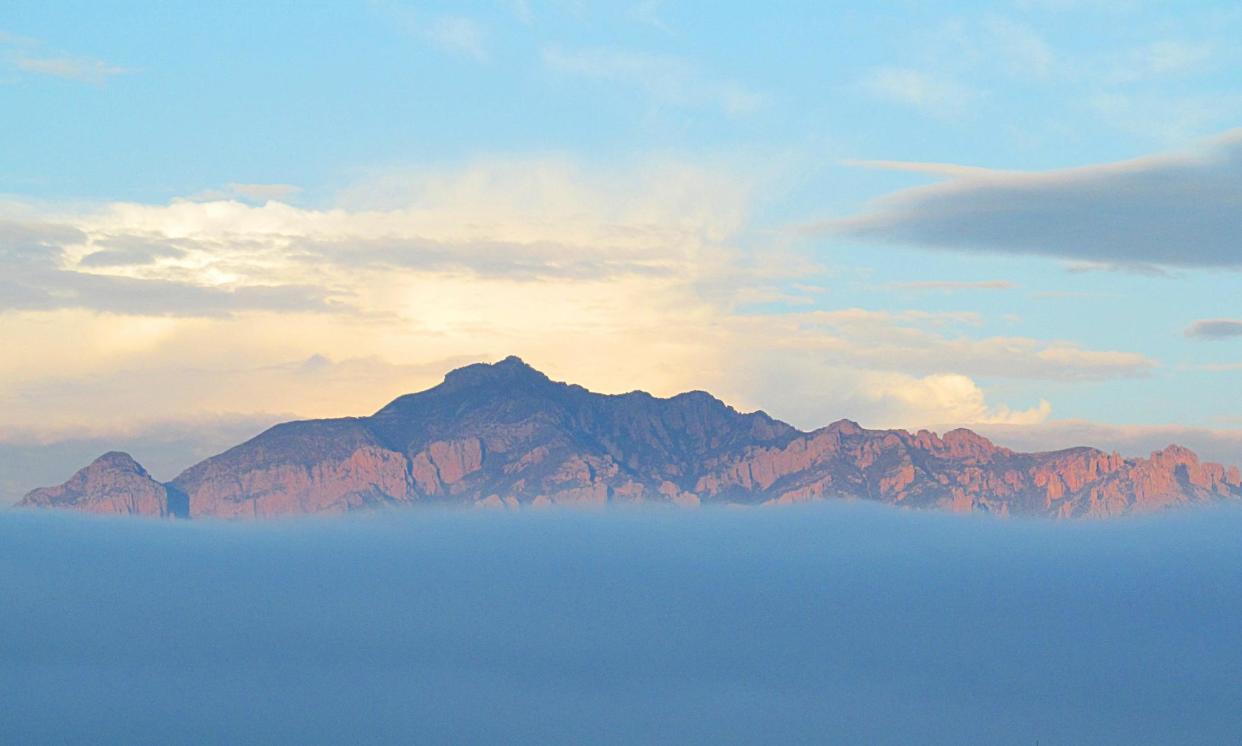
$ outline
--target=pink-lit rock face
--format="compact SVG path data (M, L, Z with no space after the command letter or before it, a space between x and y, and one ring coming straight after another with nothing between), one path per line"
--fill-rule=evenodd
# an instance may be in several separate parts
M93 513L169 517L170 503L167 488L155 480L128 453L112 452L102 456L91 464L77 472L70 480L60 486L37 489L31 492L19 503L19 507L64 508Z
M32 491L22 505L165 516L184 503L192 517L247 518L353 510L421 503L465 504L501 508L619 503L716 504L787 504L837 498L865 499L915 508L1055 517L1107 517L1186 504L1242 499L1242 481L1237 468L1200 462L1193 452L1175 445L1141 459L1080 447L1049 453L1017 454L963 428L940 435L926 431L868 430L846 419L807 434L760 413L740 413L701 391L662 400L641 392L609 397L553 381L513 357L493 365L474 365L451 372L439 387L399 398L370 417L286 423L187 470L166 486L155 482L130 458L110 453L60 487Z

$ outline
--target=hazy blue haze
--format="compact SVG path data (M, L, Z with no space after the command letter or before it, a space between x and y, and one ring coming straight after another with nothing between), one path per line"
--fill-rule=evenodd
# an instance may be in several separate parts
M839 504L779 510L489 514L423 512L247 525L179 524L13 512L0 518L0 742L248 743L508 742L549 743L799 743L1220 744L1242 733L1242 542L1242 512L1217 510L1099 523L1002 522Z

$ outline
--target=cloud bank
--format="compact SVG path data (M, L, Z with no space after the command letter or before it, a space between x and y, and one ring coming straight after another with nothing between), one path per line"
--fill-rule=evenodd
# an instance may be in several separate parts
M0 620L0 740L15 743L574 743L834 742L879 744L1044 743L1225 743L1242 728L1233 685L1242 662L1242 576L1241 515L1225 510L1075 526L962 519L857 504L804 509L523 514L409 514L257 526L180 524L21 514L0 515L0 582L6 605Z
M1242 131L1233 131L1194 152L1147 157L1129 161L1044 172L1010 172L936 167L949 180L900 191L881 199L860 215L823 224L822 229L839 236L922 246L954 251L1047 256L1117 267L1242 268L1242 246L1234 238L1242 233L1242 212L1236 208L1242 198ZM923 164L907 164L901 168L916 168Z
M31 354L0 358L0 403L7 426L42 432L80 425L122 430L136 422L271 413L311 417L365 414L398 395L426 388L454 365L519 354L554 377L610 394L640 388L662 395L706 388L742 408L763 408L807 428L849 416L874 426L1042 420L1050 411L1037 395L1022 403L992 401L981 378L1039 381L1094 381L1146 376L1160 361L1122 350L1090 349L1066 340L980 335L976 313L825 309L824 268L801 250L752 234L750 210L771 166L723 161L693 164L656 156L606 168L551 156L520 159L488 158L431 171L376 173L323 208L280 202L294 193L285 185L230 184L225 191L161 204L122 202L66 206L0 204L1 342ZM999 282L929 284L920 290L1005 289ZM318 356L330 363L310 370L301 364Z

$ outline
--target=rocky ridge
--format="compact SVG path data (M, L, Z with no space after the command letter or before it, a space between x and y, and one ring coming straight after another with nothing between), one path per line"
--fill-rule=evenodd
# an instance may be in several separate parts
M253 518L422 504L465 504L500 507L648 502L682 504L783 504L841 498L864 499L908 507L1055 517L1103 517L1242 498L1242 479L1237 468L1202 462L1188 449L1172 446L1140 459L1083 447L1043 453L1015 453L963 428L946 433L868 430L846 419L812 432L802 432L761 412L741 413L703 391L663 399L641 392L610 396L554 381L512 356L495 364L476 364L450 372L438 387L398 398L369 417L284 422L242 444L187 469L168 484L160 484L126 454L108 453L60 486L31 491L19 505L154 516Z

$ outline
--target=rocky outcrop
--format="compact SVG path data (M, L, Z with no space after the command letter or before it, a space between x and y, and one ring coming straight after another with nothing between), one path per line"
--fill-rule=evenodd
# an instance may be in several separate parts
M342 512L404 501L413 493L408 459L381 444L359 419L296 422L279 425L250 441L188 469L170 483L170 487L186 496L193 517L249 518L305 513Z
M61 486L37 489L31 492L19 503L19 507L58 508L105 514L144 515L161 517L186 516L184 502L170 496L167 488L152 478L145 469L126 453L110 451L79 471Z
M468 504L500 508L652 502L676 504L786 504L837 498L865 499L915 508L1058 517L1101 517L1242 498L1239 470L1202 462L1190 451L1173 445L1146 458L1126 458L1087 447L1033 454L1015 453L963 428L940 435L927 431L869 430L846 419L807 434L760 412L741 413L702 391L662 399L640 392L608 397L552 380L513 357L492 365L472 365L449 373L441 385L394 401L370 417L285 423L185 471L164 487L126 456L110 453L60 487L33 491L21 504L152 515L187 512L194 517L247 518L432 503Z

